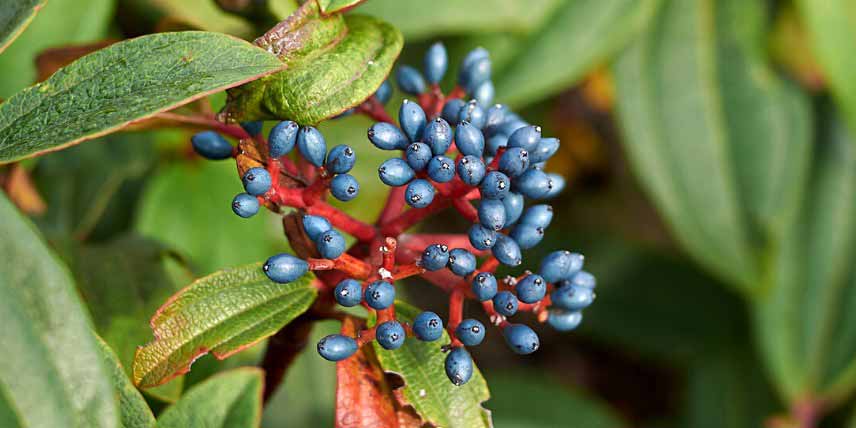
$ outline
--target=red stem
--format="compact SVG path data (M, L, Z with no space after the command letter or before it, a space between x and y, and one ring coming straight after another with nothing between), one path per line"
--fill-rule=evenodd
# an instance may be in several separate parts
M463 305L465 296L460 287L456 287L450 295L449 302L449 315L448 330L449 334L452 339L452 346L455 347L463 346L461 342L455 337L455 330L462 320L463 318Z
M479 222L478 212L476 208L467 200L463 198L452 198L452 204L457 211L465 218L471 222Z
M183 124L196 126L195 127L211 129L238 139L248 139L252 137L239 126L226 124L217 120L213 117L199 115L195 116L191 116L168 112L163 112L155 115L154 118L160 119Z
M386 111L382 103L373 95L354 109L356 113L365 115L376 121L391 123L395 122Z
M405 185L398 187L393 187L388 194L386 202L376 222L377 225L385 224L389 222L401 213L404 208L405 202L404 198L406 189Z
M357 279L364 280L368 278L372 273L372 267L367 263L346 253L344 253L336 259L324 259L308 258L309 269L315 271L319 271L338 270L345 273L349 276Z

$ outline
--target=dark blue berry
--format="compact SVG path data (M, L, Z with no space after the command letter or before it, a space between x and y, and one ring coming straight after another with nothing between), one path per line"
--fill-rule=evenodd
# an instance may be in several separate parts
M271 176L266 169L259 167L255 167L246 171L242 178L243 185L247 193L251 195L257 196L265 194L271 187Z
M510 179L504 174L497 171L492 171L487 173L480 186L481 196L485 199L501 199L508 195L510 188Z
M507 146L508 139L506 135L501 133L490 135L486 142L486 153L492 156L496 155L499 149L499 148Z
M423 69L426 78L429 83L436 84L441 81L448 68L448 56L445 48L443 44L439 42L432 44L426 52L423 61Z
M574 274L581 270L583 266L584 258L581 254L573 253L566 251L556 251L547 255L541 262L539 273L548 283L555 283L569 278Z
M383 150L398 150L406 148L409 143L407 137L399 128L392 124L384 122L377 122L368 129L367 135L372 144Z
M455 335L458 340L466 346L477 346L483 341L485 334L485 328L483 324L477 320L473 319L465 319L455 328Z
M263 121L252 121L250 122L241 122L240 125L250 136L255 136L261 134L263 129L264 123Z
M520 219L519 223L545 228L549 226L553 217L553 210L551 206L544 204L540 204L529 207L525 211L525 212Z
M458 98L453 98L446 101L443 108L441 113L441 117L449 123L457 123L458 111L465 105L464 101Z
M454 161L446 156L439 155L432 158L427 167L428 176L434 181L439 183L443 183L451 181L455 175Z
M498 287L497 281L493 274L486 272L479 272L473 279L471 289L477 300L481 301L485 301L493 299L497 295Z
M288 283L293 281L300 277L307 271L309 266L307 262L289 254L282 253L271 257L267 259L263 266L263 270L268 277L273 281L279 283Z
M528 326L521 324L512 324L503 329L503 335L508 346L517 354L526 355L535 352L540 347L540 342L537 334Z
M244 193L236 195L232 202L232 210L237 215L244 218L248 218L256 214L259 210L260 206L257 197Z
M509 111L508 107L502 104L495 104L488 108L485 114L486 118L485 122L484 131L493 136L496 132L498 127L506 120L506 116Z
M435 190L433 186L429 181L422 179L413 179L408 185L405 191L405 200L407 204L414 208L425 208L433 201Z
M560 142L557 138L542 138L536 146L534 150L530 151L530 161L533 163L538 163L546 161L554 155L558 150Z
M339 282L335 288L334 293L335 300L341 305L347 307L352 307L360 304L362 297L362 287L360 282L354 279L349 278Z
M296 143L299 130L299 126L296 122L290 121L282 121L275 125L271 130L268 137L269 149L269 153L271 157L276 158L286 155L292 151Z
M456 123L467 122L476 128L480 130L483 128L486 122L486 112L481 108L476 100L470 100L459 110Z
M463 385L469 381L473 373L473 362L469 353L462 347L453 348L446 357L444 367L447 376L454 385L459 386Z
M546 281L540 276L536 274L529 274L516 283L515 290L518 299L522 302L530 304L538 302L545 297L547 288Z
M381 181L387 185L396 187L405 185L415 177L415 172L403 158L392 158L383 162L378 169L378 174Z
M326 142L320 131L313 127L309 126L305 126L299 130L297 138L297 147L302 156L313 165L319 167L323 165L325 156L327 151Z
M484 137L481 131L467 121L464 121L459 123L455 130L455 141L456 147L460 153L466 156L482 157L484 153L484 148L485 144Z
M423 131L427 123L426 115L421 107L417 103L404 99L399 111L399 123L401 128L410 140L412 142L420 141L422 136Z
M344 174L350 172L354 165L356 160L355 152L349 145L336 145L328 154L325 167L328 172L335 174Z
M385 104L391 99L392 93L392 88L388 80L384 80L383 82L377 90L374 95L378 100L381 104Z
M593 289L591 288L567 284L555 289L551 294L551 298L552 306L571 311L575 311L583 309L587 307L594 301L595 295Z
M506 117L506 121L497 127L497 132L509 136L518 130L525 127L529 126L527 123L516 117L509 115Z
M518 129L509 135L508 146L511 147L519 147L529 151L534 151L541 139L541 128L538 126L526 126Z
M404 92L411 95L418 95L426 91L426 83L422 75L416 68L406 65L401 65L396 72L396 81L400 89Z
M364 298L367 304L371 307L378 310L385 309L393 304L395 297L395 289L393 285L386 281L382 280L377 280L368 285L366 289Z
M582 320L582 312L578 311L568 311L560 309L550 309L548 317L548 324L556 330L562 332L570 331L578 327Z
M486 80L473 90L472 95L478 102L480 104L485 106L491 104L495 97L495 88L491 80Z
M325 218L320 216L304 215L302 221L304 230L309 238L314 241L322 234L332 229L331 223Z
M473 224L468 231L468 237L470 242L473 247L479 250L488 250L495 244L497 233L493 228L484 227L482 224Z
M425 169L433 156L433 154L430 148L427 144L417 142L409 145L405 155L407 163L409 164L414 171L421 171Z
M345 251L345 239L339 232L334 229L331 229L319 235L314 241L316 247L322 258L331 259L337 258Z
M446 245L438 244L432 244L425 249L422 255L420 265L428 271L436 271L444 268L448 264L449 258L449 250Z
M501 234L497 234L496 242L491 249L494 256L503 264L514 267L520 265L522 262L522 257L520 247L513 239Z
M485 227L498 231L502 229L506 220L506 214L504 205L500 200L492 199L483 199L480 203L478 209L479 222Z
M465 156L459 160L457 167L457 174L465 184L472 186L476 186L480 184L486 173L486 166L480 157L472 156Z
M525 172L529 166L529 154L525 149L517 147L510 147L500 157L498 165L500 171L513 178L518 176Z
M509 192L502 200L506 210L506 222L504 227L508 227L518 221L524 209L524 196L518 193Z
M513 316L518 311L518 300L516 296L509 291L499 291L493 298L493 306L497 313L504 316Z
M531 199L541 199L547 196L553 186L552 182L549 176L541 170L535 169L529 169L514 181L516 191Z
M448 265L450 270L457 275L462 276L468 275L474 271L476 267L477 261L475 256L467 250L459 248L450 250L449 255L449 260Z
M450 125L443 118L438 117L427 124L423 132L423 142L429 146L434 155L444 155L448 150L452 141L452 131Z
M460 66L462 70L463 69L470 67L477 61L485 59L489 59L489 53L486 49L481 47L478 47L470 51L469 51L462 61Z
M330 190L332 195L337 199L341 201L349 201L354 199L358 195L360 186L355 178L349 174L338 174L330 181Z
M426 311L419 314L414 320L412 326L415 336L422 341L435 341L442 337L443 331L443 321L437 314L429 311Z
M553 173L548 173L547 175L550 182L550 188L547 193L543 198L546 199L551 199L557 196L562 192L564 188L566 183L565 179L561 175Z
M509 234L509 237L516 241L519 247L524 250L533 248L539 243L540 243L544 236L544 228L539 227L528 224L521 224L516 224Z
M485 81L489 80L491 76L491 63L486 50L479 48L470 52L465 58L462 63L458 79L459 85L463 87L468 93L472 93L477 87Z
M343 360L351 356L357 351L358 347L356 342L353 338L339 334L333 334L325 337L320 340L317 345L317 351L324 359L335 362Z
M232 155L233 147L227 140L218 133L214 131L204 131L194 135L191 139L192 147L197 153L205 158L212 160L220 160L230 158Z
M405 343L406 334L402 325L398 321L393 320L378 324L376 331L376 340L384 349L391 350L401 347Z
M593 275L588 272L581 270L571 276L570 281L573 285L589 288L596 288L596 279Z

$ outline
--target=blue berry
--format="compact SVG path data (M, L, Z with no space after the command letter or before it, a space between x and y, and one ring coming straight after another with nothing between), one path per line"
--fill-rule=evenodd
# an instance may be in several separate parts
M496 242L491 249L494 256L503 264L514 267L520 265L522 262L522 257L520 247L513 239L501 234L497 234Z
M472 156L465 156L459 160L457 167L457 174L465 184L472 186L476 186L480 184L486 173L486 166L480 157Z
M328 172L335 174L344 174L350 172L355 164L356 158L355 152L349 145L336 145L328 154L325 167Z
M510 179L504 174L497 171L492 171L486 174L480 186L481 195L483 199L501 199L508 195L510 188Z
M519 223L545 228L549 226L553 217L553 209L550 205L542 204L532 206L525 210L525 212L520 219Z
M235 214L243 218L248 218L256 214L259 210L260 206L257 197L244 193L236 195L232 202L232 209Z
M326 142L320 131L313 127L309 126L305 126L299 130L297 138L297 147L302 156L314 166L319 167L323 165L325 156L327 151Z
M510 136L515 132L520 129L528 126L528 124L516 117L507 117L505 122L497 127L497 132L506 135Z
M464 101L458 98L454 98L447 100L441 112L441 117L449 123L457 123L458 111L465 105Z
M504 316L513 316L518 311L518 300L516 296L509 291L499 291L493 298L493 306L497 313Z
M518 299L522 302L530 304L538 302L545 297L547 288L546 281L540 276L536 274L530 274L518 281L515 286L515 290Z
M413 179L408 185L405 191L405 200L412 208L425 208L433 201L435 190L433 186L429 181L422 179Z
M414 320L412 325L413 331L417 338L423 341L435 341L442 337L443 331L443 321L437 314L429 311L426 311L419 314Z
M488 80L483 82L477 87L473 91L472 96L477 100L479 104L484 105L488 105L494 101L495 95L495 88L492 81Z
M467 54L461 62L460 69L464 69L472 66L477 61L485 59L489 59L489 53L486 49L481 47L477 47L469 52Z
M442 118L438 117L427 124L423 132L423 142L429 146L434 155L444 155L448 150L452 141L452 131L449 123Z
M490 79L491 73L491 63L486 50L479 48L470 52L465 58L462 63L461 70L458 79L459 85L466 89L467 93L471 93L482 83Z
M330 181L330 190L332 195L338 200L347 202L354 199L358 195L360 186L356 179L349 174L338 174Z
M528 326L521 324L512 324L503 329L503 335L509 347L517 354L525 355L533 353L539 348L540 342L537 334Z
M546 199L551 199L555 197L564 190L566 183L565 179L561 175L553 173L548 173L547 175L550 182L550 188L547 193L543 198Z
M392 158L383 162L378 169L378 174L381 181L386 185L396 187L405 185L415 177L415 172L404 159L398 158Z
M378 100L381 104L385 104L391 99L392 93L392 88L388 80L384 80L377 90L374 95Z
M334 229L331 229L319 235L316 240L314 240L316 247L322 258L331 259L337 258L345 251L345 239L339 232Z
M255 136L261 134L263 129L264 123L263 121L252 121L250 122L241 122L240 125L250 136Z
M575 311L583 309L587 307L594 301L595 295L593 289L591 288L567 284L555 289L551 294L551 301L553 306L566 310Z
M247 193L254 196L264 195L271 187L271 175L263 168L257 166L246 171L242 178L243 185Z
M427 172L429 177L436 182L443 183L451 181L455 175L454 161L446 156L439 155L432 158L427 167Z
M508 142L508 138L506 134L498 133L493 135L492 135L487 139L485 148L487 153L492 156L496 155L500 147L506 147Z
M420 265L428 271L436 271L444 268L448 264L449 258L449 250L446 245L438 244L432 244L425 249L422 255Z
M556 138L542 138L532 151L530 151L530 161L533 163L538 163L546 161L554 155L558 150L561 142Z
M500 200L490 199L484 199L479 203L478 212L479 222L485 227L497 231L502 229L506 220L506 214L504 205Z
M282 253L271 257L267 259L263 266L263 270L270 280L279 283L288 283L293 281L303 275L307 271L309 266L307 262L289 254Z
M391 350L397 349L403 345L406 337L405 331L402 325L398 321L392 320L378 325L376 331L376 340L384 349Z
M401 128L410 140L412 142L420 141L422 136L423 131L427 123L426 115L421 107L417 103L404 99L399 111L399 123Z
M480 224L473 224L468 231L468 237L470 242L473 247L479 250L489 250L495 243L497 234L495 230L491 228L485 227Z
M304 215L302 221L304 230L309 238L314 241L322 234L332 229L331 223L325 218L320 216Z
M528 224L521 224L516 224L509 234L509 237L516 241L519 247L524 250L533 248L539 243L540 243L544 236L544 228L539 227Z
M396 80L399 87L405 93L412 95L418 95L426 91L426 83L423 77L419 71L413 67L406 65L401 65L396 72Z
M553 186L552 182L547 174L540 170L536 169L529 169L515 180L514 184L517 191L527 197L533 199L541 199L548 195Z
M501 125L506 120L506 116L510 109L506 105L500 104L496 104L487 109L485 115L486 117L484 129L486 133L490 133L492 136L497 131L497 127Z
M454 385L459 386L463 385L469 381L473 373L473 362L469 353L462 347L456 347L450 351L445 360L444 367L447 376Z
M596 288L596 279L593 275L588 272L581 270L571 276L570 281L573 285L589 288Z
M339 282L335 288L334 293L335 300L341 305L347 307L352 307L360 304L362 297L362 287L360 282L354 279L349 278Z
M541 128L538 126L526 126L518 129L509 135L508 147L519 147L529 151L534 151L541 139Z
M283 156L291 152L295 146L299 130L299 126L296 122L290 121L282 121L275 125L271 130L268 136L269 150L270 157L277 158Z
M483 128L486 122L486 112L481 108L476 100L470 100L458 111L457 124L465 121L470 123L471 125L480 130Z
M473 319L465 319L455 328L455 335L457 339L466 346L477 346L482 342L485 336L485 328L483 324L477 320Z
M193 149L200 155L207 159L214 160L220 160L230 158L232 155L233 147L225 138L215 131L204 131L194 135L191 139Z
M459 248L450 250L449 255L449 260L448 265L450 270L455 274L460 276L464 276L468 275L474 271L476 267L477 261L475 256L467 250Z
M506 210L506 222L504 227L508 227L518 221L524 209L524 196L518 193L509 192L502 200Z
M568 311L560 309L550 309L548 317L548 324L556 330L562 332L570 331L578 327L582 320L582 312L578 311Z
M445 48L443 44L438 42L431 45L425 54L423 62L423 68L426 78L429 83L436 84L441 81L448 68L448 56Z
M572 253L568 251L556 251L547 255L542 261L540 266L539 273L548 283L555 283L569 278L574 274L581 270L583 266L584 258L581 254L576 253Z
M430 148L427 144L417 142L408 146L405 156L407 162L414 171L421 171L425 169L433 156L433 154Z
M518 176L525 172L529 166L529 155L526 150L518 147L510 147L500 157L498 165L500 171L513 178Z
M392 124L384 122L377 122L370 127L367 132L368 139L377 147L383 150L398 150L406 148L409 143L407 137L399 128Z
M498 291L498 286L497 281L493 274L486 272L479 272L473 279L471 286L472 291L478 301L485 301L493 299L496 295Z
M466 121L462 121L457 126L455 130L455 143L457 148L460 153L466 156L472 156L480 158L483 156L485 144L484 137L481 131L476 127Z
M386 281L382 280L377 280L368 285L366 289L364 298L367 304L371 307L378 310L386 309L393 304L395 297L395 289L393 285Z
M325 337L320 340L317 345L317 351L324 359L335 362L343 360L351 356L357 351L358 347L356 342L353 338L339 334L333 334Z

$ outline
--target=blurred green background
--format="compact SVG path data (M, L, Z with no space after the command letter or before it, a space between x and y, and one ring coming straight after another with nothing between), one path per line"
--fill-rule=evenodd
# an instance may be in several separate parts
M533 260L553 249L568 248L586 253L588 269L598 277L597 297L580 330L563 336L540 327L543 347L525 359L507 351L495 331L472 353L490 385L496 427L856 427L852 412L856 377L856 187L856 2L849 0L437 0L427 1L369 0L354 12L376 15L400 27L407 41L400 62L418 65L429 42L443 40L454 64L472 47L483 46L491 51L498 102L509 104L564 144L547 168L568 177L568 189L553 204L558 213L542 245L524 256ZM150 339L147 319L166 298L192 278L226 267L258 261L286 248L276 216L263 214L247 221L230 214L227 205L242 186L231 164L205 163L187 156L189 134L181 130L123 132L3 170L5 190L27 211L71 267L98 330L128 367L134 348ZM6 98L40 78L75 47L159 31L194 29L223 32L250 39L297 7L291 0L270 0L270 10L252 20L222 11L213 0L51 0L17 41L0 56L0 98ZM263 416L264 427L332 426L336 368L309 351L301 355ZM384 190L375 171L386 156L365 140L368 118L350 117L321 125L328 142L356 146L362 194L347 209L365 220L376 216ZM150 391L146 397L156 409L174 401L182 389L228 367L256 364L264 347L257 346L223 362L204 356L184 379ZM407 289L409 301L445 314L443 295L416 283ZM27 191L28 181L12 180L15 167L28 171L39 197ZM324 323L312 332L316 339L338 328ZM424 228L449 231L448 216ZM223 97L211 98L215 110Z

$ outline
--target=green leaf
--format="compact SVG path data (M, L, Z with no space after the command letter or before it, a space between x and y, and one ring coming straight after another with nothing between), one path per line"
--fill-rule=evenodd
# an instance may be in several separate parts
M544 26L521 43L514 61L495 78L496 89L502 102L517 106L529 104L554 94L574 84L593 68L603 63L641 31L656 11L661 0L567 0Z
M618 96L618 111L624 135L624 144L635 172L671 227L677 239L697 261L745 293L756 294L761 291L759 251L780 240L784 221L796 208L801 196L808 155L811 121L807 100L797 89L777 78L766 64L762 54L763 6L757 2L698 0L667 0L648 29L619 60L615 68Z
M117 427L119 414L108 379L109 372L102 366L98 348L88 319L67 270L45 244L32 224L22 217L4 195L0 195L0 253L0 337L4 354L0 361L0 383L3 387L0 400L0 420L13 421L11 427L62 427L85 428Z
M271 335L310 307L318 293L313 284L313 276L310 272L292 283L280 284L270 281L262 271L261 262L215 273L196 281L172 297L157 311L150 323L156 340L138 349L133 368L133 382L142 387L149 387L164 383L178 374L186 373L195 359L209 352L213 353L218 359L223 359Z
M230 204L234 195L243 191L233 162L203 162L189 164L185 163L166 166L150 180L141 200L135 229L141 234L159 241L187 256L197 272L204 275L231 266L243 265L265 259L277 251L283 250L282 228L277 217L268 215L265 211L250 219L243 219L230 212ZM275 234L281 237L274 241Z
M482 407L482 403L491 397L485 381L479 370L475 368L472 378L462 386L454 386L447 378L444 371L445 354L441 349L441 345L450 341L448 334L444 331L443 336L436 342L426 342L410 339L399 349L390 351L379 346L376 341L372 342L379 361L385 371L401 376L403 383L401 390L405 403L412 405L423 420L434 425L451 428L462 427L471 428L492 426L490 412ZM409 323L421 312L416 308L400 301L396 305L396 316L399 321Z
M106 36L110 22L114 14L114 0L51 0L46 2L31 24L22 32L14 44L10 45L0 56L0 98L6 99L27 86L33 84L37 76L35 62L36 56L45 49L53 47L94 42ZM2 9L6 10L10 0L4 0Z
M808 193L799 216L795 216L781 246L772 252L769 276L772 290L758 305L756 332L765 360L782 395L788 400L822 400L830 405L849 396L856 388L856 315L851 309L856 302L856 191L856 148L843 123L833 121L825 130Z
M46 0L11 0L11 4L7 4L0 12L0 54L4 51L21 33L30 23L36 14L44 5Z
M482 0L478 1L438 0L423 2L392 0L370 0L360 7L360 11L388 21L401 30L409 41L441 36L491 32L525 33L536 30L560 5L563 0Z
M360 4L366 0L317 0L320 9L322 14L327 15L339 12L343 12Z
M290 119L302 124L313 124L338 114L358 104L374 93L388 75L403 45L402 35L396 28L378 19L361 15L350 15L346 17L336 14L326 18L308 17L305 22L283 21L284 24L295 24L285 30L287 35L271 36L258 44L278 54L289 69L229 91L229 99L223 113L230 121L247 121L265 119ZM299 17L305 12L305 7L292 15Z
M96 336L98 346L104 366L110 371L110 377L119 408L121 427L126 428L150 428L155 426L155 418L142 395L132 384L118 358L111 348L100 338Z
M247 43L222 34L198 32L181 32L150 35L118 43L84 57L57 72L46 81L24 90L0 105L0 163L12 161L55 150L112 132L130 123L176 107L214 92L249 81L281 69L283 65L275 57Z
M856 3L848 0L797 0L797 4L809 32L814 55L820 63L823 73L842 112L852 132L856 133L856 81L853 77L853 71L856 67L856 59L851 53L856 51L856 40L853 36L854 21L856 23Z
M263 371L255 368L240 368L216 375L192 388L174 405L168 408L158 417L157 428L214 428L255 427L259 425L261 414L263 379Z

